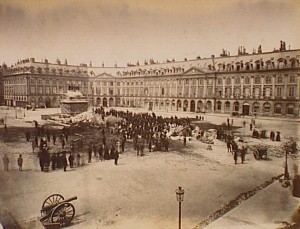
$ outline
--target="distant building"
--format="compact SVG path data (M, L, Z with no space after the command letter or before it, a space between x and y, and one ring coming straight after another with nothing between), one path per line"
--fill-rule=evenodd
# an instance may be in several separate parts
M4 82L3 78L4 80L3 73L3 68L4 67L0 66L0 106L4 105Z
M36 62L34 58L19 61L14 65L6 69L4 75L4 96L5 104L9 106L16 106L23 107L26 105L30 105L33 107L58 107L60 103L61 95L67 92L69 86L78 86L84 95L88 95L88 88L89 77L87 71L87 65L82 64L81 66L68 65L66 60L64 65L58 59L55 64L49 63L47 59L42 62Z
M70 85L76 86L89 101L90 105L99 106L106 106L141 107L156 110L172 111L205 112L252 115L277 116L300 117L300 63L300 49L292 50L286 50L285 43L281 41L279 49L271 52L262 52L261 46L251 54L247 53L245 47L239 47L237 55L231 57L229 52L223 50L219 57L202 58L198 57L192 60L177 61L173 60L162 63L156 62L152 59L141 64L129 64L125 67L103 67L96 67L84 65L76 66L58 63L54 64L46 62L36 62L32 59L19 62L5 71L4 76L4 96L5 104L11 106L23 106L27 104L40 107L44 106L48 107L59 106L60 92L66 92Z

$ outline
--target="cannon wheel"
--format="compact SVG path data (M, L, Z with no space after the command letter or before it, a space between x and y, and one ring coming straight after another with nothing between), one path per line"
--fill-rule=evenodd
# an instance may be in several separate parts
M58 203L59 203L59 202L64 200L64 197L62 195L58 194L53 194L46 198L47 199L43 202L42 209L44 209L44 207Z
M51 214L51 222L54 223L60 223L61 226L65 226L71 224L69 223L73 220L75 213L75 209L73 205L69 203L65 203L58 205L53 211Z

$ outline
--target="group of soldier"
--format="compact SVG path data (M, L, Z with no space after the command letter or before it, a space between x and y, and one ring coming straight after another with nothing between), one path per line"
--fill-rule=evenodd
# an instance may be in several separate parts
M238 160L238 156L242 157L241 158L241 162L243 165L245 161L245 157L247 152L247 148L244 146L243 146L240 148L234 139L234 136L232 134L228 134L227 136L226 143L227 147L227 151L228 153L232 153L235 164L237 164Z

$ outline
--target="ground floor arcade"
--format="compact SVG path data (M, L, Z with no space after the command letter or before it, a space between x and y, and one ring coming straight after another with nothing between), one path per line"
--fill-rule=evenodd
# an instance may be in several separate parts
M99 106L110 107L114 106L131 107L146 108L149 110L180 111L211 113L225 113L237 115L249 115L272 116L284 116L299 117L300 107L300 102L295 101L291 101L251 100L230 100L200 99L168 98L154 98L132 97L96 97L93 101L93 106Z

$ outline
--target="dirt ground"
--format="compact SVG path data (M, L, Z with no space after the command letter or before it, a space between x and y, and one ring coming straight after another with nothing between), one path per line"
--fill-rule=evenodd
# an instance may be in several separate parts
M194 228L200 222L233 199L239 194L253 189L272 177L282 174L284 170L284 158L271 158L267 161L256 161L251 154L247 154L245 164L240 164L235 165L232 154L228 153L224 142L216 140L212 151L206 150L207 145L193 139L187 142L187 146L183 148L183 143L179 140L170 142L169 152L149 152L146 148L144 157L137 157L130 142L126 143L125 152L121 154L117 167L112 160L102 162L93 156L92 162L86 166L70 169L65 172L61 169L46 173L40 171L37 155L32 152L31 143L25 141L24 128L34 128L32 123L25 123L26 119L15 120L12 112L10 117L8 113L7 118L10 124L8 128L9 137L1 126L0 156L7 152L10 159L9 172L4 172L2 160L0 168L0 217L0 221L8 221L7 218L17 221L22 229L34 229L43 228L38 219L43 201L52 194L57 193L61 194L66 198L77 196L77 200L70 202L75 206L76 214L72 223L68 228L78 228L93 229L97 228L120 229L128 228L133 229L147 229L176 228L178 224L178 204L175 191L181 185L185 191L184 200L182 204L182 228ZM22 152L24 159L24 171L20 172L17 167L17 157ZM219 124L223 123L224 118L206 117L205 121ZM254 141L276 144L268 140L258 140L247 137L247 142ZM266 128L274 128L274 123L262 121ZM249 134L248 128L240 128L240 133ZM285 125L295 128L295 124L286 121ZM236 119L236 126L241 126L241 120ZM289 164L291 168L295 162L291 158ZM287 134L291 131L284 127ZM12 126L23 126L18 128ZM38 117L38 113L33 113Z

